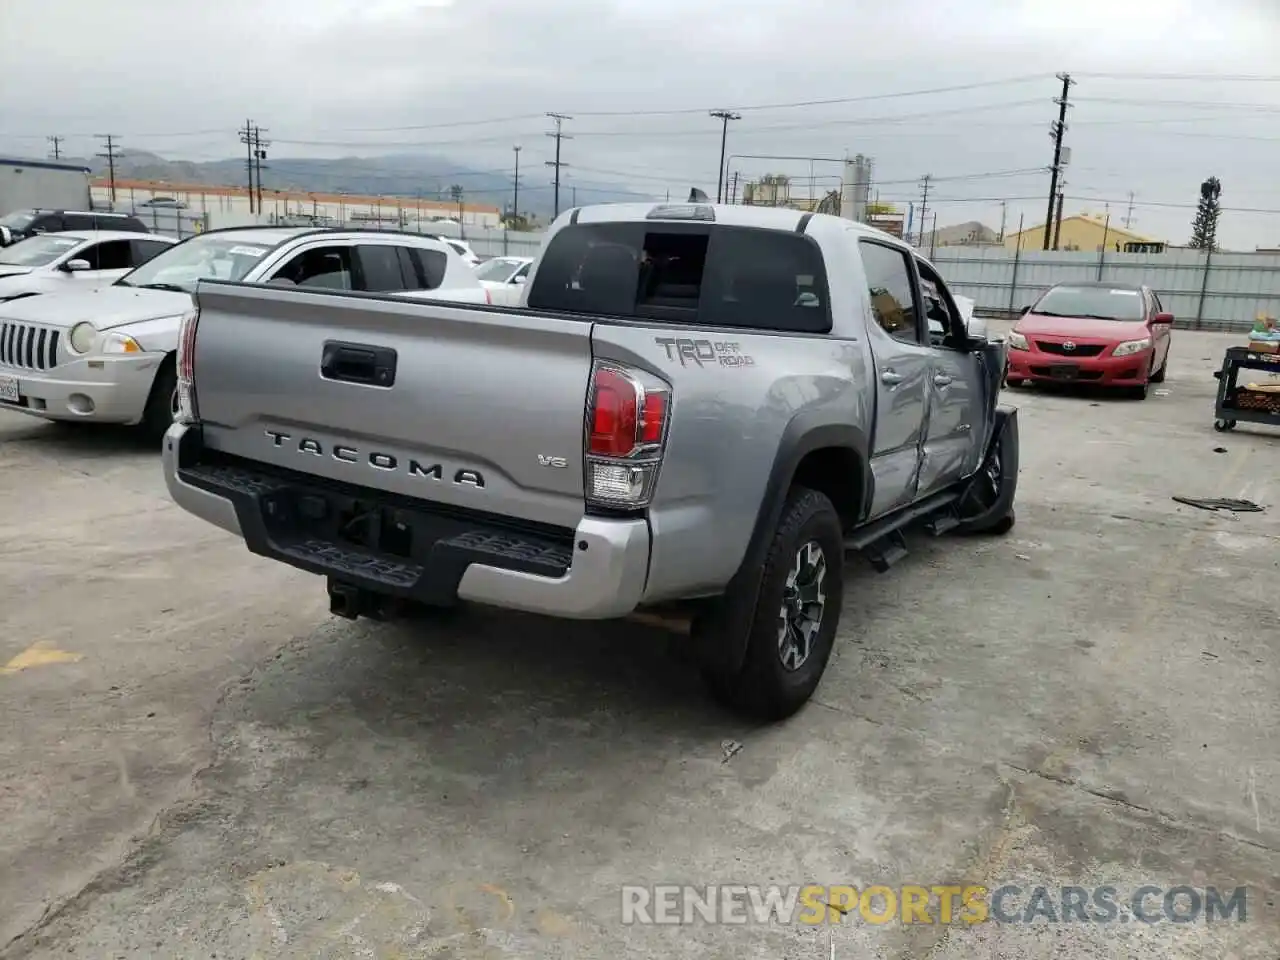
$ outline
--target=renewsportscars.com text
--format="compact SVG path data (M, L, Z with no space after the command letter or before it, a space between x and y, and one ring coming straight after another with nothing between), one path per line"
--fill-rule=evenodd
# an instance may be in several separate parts
M804 924L851 923L884 924L1073 923L1185 923L1242 922L1247 919L1247 888L1143 885L1124 889L1113 886L1046 886L1007 884L997 887L947 884L855 887L811 884L800 886L723 885L692 886L682 885L630 886L622 887L622 922L629 925L734 924Z

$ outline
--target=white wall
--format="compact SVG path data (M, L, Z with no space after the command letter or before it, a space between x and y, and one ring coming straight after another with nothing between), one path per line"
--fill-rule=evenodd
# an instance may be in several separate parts
M1003 248L938 247L932 260L948 284L976 301L979 312L1014 312L1029 304L1056 282L1099 280L1148 285L1158 293L1164 307L1175 315L1175 325L1220 329L1248 329L1259 312L1280 315L1280 255L1251 253L1215 253L1208 260L1202 251L1179 249L1160 254L1139 254L1051 251L1024 251L1018 256Z

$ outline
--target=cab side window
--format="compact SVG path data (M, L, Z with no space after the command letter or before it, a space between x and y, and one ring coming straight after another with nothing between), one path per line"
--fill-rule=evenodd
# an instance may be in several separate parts
M431 290L438 288L444 281L448 266L448 255L442 251L419 247L399 247L402 264L402 269L409 280L406 284L406 289Z
M361 277L359 289L370 292L394 292L415 288L407 283L401 259L399 247L386 244L361 244L356 247Z
M948 293L941 278L933 268L922 260L916 259L916 266L920 282L930 345L937 347L958 347L956 337L961 336L964 326L963 319Z
M918 318L920 313L915 283L906 252L874 241L860 241L859 247L868 286L868 290L875 319L882 329L894 338L904 342L920 343Z
M275 272L271 282L291 283L303 287L342 290L352 290L350 247L343 246L314 247L299 253Z
M93 269L106 271L130 269L133 265L132 253L130 242L126 240L100 242L80 256L89 260Z

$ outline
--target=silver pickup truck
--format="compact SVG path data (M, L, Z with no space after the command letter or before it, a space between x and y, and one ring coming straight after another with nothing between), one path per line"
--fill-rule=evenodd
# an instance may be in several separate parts
M780 719L800 708L817 686L831 652L843 599L846 551L862 552L881 570L905 554L904 527L917 522L932 532L1004 532L1012 526L1018 451L1016 410L997 406L1005 345L972 335L940 275L908 246L881 232L836 217L745 206L626 204L573 209L552 225L519 307L462 306L218 282L201 283L178 348L179 414L163 445L167 488L183 508L244 538L250 551L326 577L334 614L386 617L400 610L466 600L560 617L605 619L677 604L691 615L697 656L712 692L752 716Z

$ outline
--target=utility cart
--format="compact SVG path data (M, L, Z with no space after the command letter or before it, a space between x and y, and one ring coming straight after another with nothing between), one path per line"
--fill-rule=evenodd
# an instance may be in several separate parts
M1221 369L1213 374L1219 381L1215 410L1214 430L1227 431L1234 429L1238 422L1269 424L1280 427L1280 353L1266 352L1255 347L1233 347L1226 350ZM1272 375L1266 381L1268 390L1251 390L1247 388L1248 380L1243 384L1239 383L1241 370L1255 370Z

